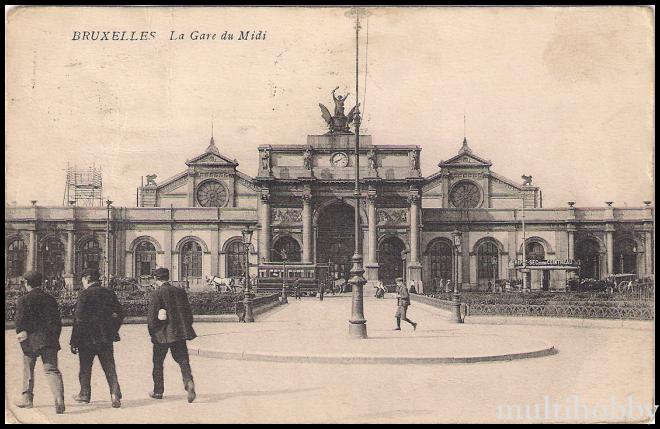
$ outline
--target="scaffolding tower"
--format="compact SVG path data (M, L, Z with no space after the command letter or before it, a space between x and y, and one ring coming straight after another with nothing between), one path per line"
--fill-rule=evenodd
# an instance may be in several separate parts
M97 168L94 164L91 167L80 169L76 166L70 166L67 162L66 175L66 180L63 205L66 206L103 207L102 182L102 176L101 167Z

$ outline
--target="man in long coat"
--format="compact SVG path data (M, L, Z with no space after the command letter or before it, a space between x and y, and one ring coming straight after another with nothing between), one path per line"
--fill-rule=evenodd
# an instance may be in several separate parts
M395 315L397 326L394 330L401 330L400 323L402 319L411 324L415 331L418 324L407 318L407 309L410 304L410 297L409 292L402 278L396 278L397 292L397 310Z
M169 270L165 268L159 268L154 271L154 276L157 287L151 297L148 313L148 329L153 345L153 372L154 390L148 395L155 399L162 399L164 390L163 363L169 349L173 358L180 366L184 385L187 395L188 402L193 402L196 396L194 384L186 341L196 338L196 334L192 326L193 320L192 311L185 290L175 287L169 283Z
M37 359L41 357L46 377L55 401L55 409L57 414L61 414L65 411L63 382L61 373L58 368L58 352L60 348L59 339L61 332L61 320L57 302L54 298L41 290L42 278L41 274L35 271L29 271L23 275L24 286L28 293L19 298L17 302L15 323L17 335L24 355L23 368L23 383L22 401L16 404L19 408L32 408L33 404L34 376L34 370Z
M79 295L74 315L74 321L70 343L71 352L79 355L80 367L79 373L80 393L73 398L76 402L89 403L91 398L91 377L94 358L98 356L100 362L110 389L112 408L119 408L121 404L121 393L116 370L113 343L120 340L118 333L125 315L114 291L100 286L100 272L96 269L88 269L83 272L81 279L84 290Z

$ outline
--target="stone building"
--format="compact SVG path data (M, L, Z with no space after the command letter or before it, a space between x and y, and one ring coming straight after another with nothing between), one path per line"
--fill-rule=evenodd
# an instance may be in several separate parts
M238 162L222 155L212 139L205 152L187 161L185 170L157 184L152 176L138 191L138 207L85 208L81 207L5 207L5 283L15 284L22 273L32 268L42 271L48 279L62 279L69 285L76 285L81 271L88 266L103 268L106 254L111 275L137 278L148 275L157 266L169 267L173 279L202 285L206 276L234 277L244 273L244 249L240 232L248 226L256 230L250 251L251 263L277 261L281 250L285 250L290 260L310 264L331 262L340 275L347 276L354 247L354 134L332 132L322 135L310 135L303 145L277 144L259 146L259 173L253 178L237 170ZM363 135L359 157L362 192L359 207L365 276L370 282L380 279L389 284L398 276L419 281L425 290L435 289L441 279L457 279L464 289L485 288L489 281L521 277L515 261L523 259L523 200L524 204L526 258L539 261L579 261L581 277L600 278L613 273L653 274L653 227L654 211L649 202L637 208L617 208L611 203L591 208L574 207L574 202L560 208L543 208L541 189L531 184L531 176L522 185L493 172L489 161L474 153L465 139L456 156L439 163L439 171L425 177L420 170L421 147L416 145L379 145L368 135ZM532 289L562 289L570 272L550 265L531 271ZM456 232L460 232L460 245L455 247Z

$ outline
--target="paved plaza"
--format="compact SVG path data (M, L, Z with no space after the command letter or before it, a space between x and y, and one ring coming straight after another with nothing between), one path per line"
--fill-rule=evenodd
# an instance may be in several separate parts
M178 367L168 356L165 368L165 399L158 401L146 397L151 386L151 346L145 325L125 325L121 331L122 341L116 344L116 359L123 394L122 409L110 409L108 388L97 360L92 381L92 404L76 404L69 398L78 391L77 358L68 351L70 328L63 329L60 365L64 378L67 413L57 416L39 362L36 373L35 408L21 411L10 405L9 412L22 422L91 423L159 423L334 422L338 423L471 422L519 421L516 414L501 414L507 406L532 405L547 402L564 404L576 396L581 404L597 405L618 402L653 403L653 323L624 324L607 321L590 323L589 328L545 320L532 325L529 318L498 325L494 320L474 318L462 326L449 323L446 312L414 302L408 315L420 324L416 332L403 322L401 332L393 331L395 299L389 295L385 301L366 297L365 309L370 340L348 340L347 335L350 306L349 296L328 296L322 303L313 298L298 299L258 317L255 324L219 323L196 323L198 338L188 344L191 349L285 355L372 355L391 356L434 355L452 350L466 354L509 351L520 345L553 344L559 352L548 356L511 361L450 364L396 364L340 362L326 363L275 362L203 357L190 353L198 395L196 402L187 404ZM12 330L6 330L6 393L10 403L19 398L21 382L21 353ZM586 418L592 421L612 420L602 416ZM541 418L532 421L549 422Z

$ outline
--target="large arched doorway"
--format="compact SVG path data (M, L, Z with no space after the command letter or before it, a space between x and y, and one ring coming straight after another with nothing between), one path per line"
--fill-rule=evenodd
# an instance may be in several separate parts
M14 238L9 244L7 248L7 255L6 278L8 285L20 285L21 279L25 272L27 257L27 248L24 241L19 238Z
M276 251L272 253L272 260L275 262L282 262L283 258L282 253L286 254L287 262L301 262L301 250L300 246L297 241L293 238L288 236L283 236L276 241L273 247Z
M84 270L92 268L99 270L101 267L102 250L100 246L99 241L95 238L90 238L82 243L79 247L76 257L76 277L80 276Z
M447 281L454 278L453 269L453 249L450 241L443 239L437 239L432 242L428 248L426 255L427 259L427 264L429 271L429 277L433 290L439 290L440 284L446 285Z
M227 245L226 252L226 277L244 278L245 273L245 244L243 243L241 237L233 240Z
M403 253L405 250L405 245L402 240L396 237L386 237L380 244L378 248L379 279L387 286L390 285L395 285L395 279L398 277L404 277L404 266Z
M575 251L575 257L580 266L579 273L580 277L583 278L600 279L600 249L598 243L592 239L586 239L577 243Z
M342 278L346 280L350 279L351 259L355 249L354 218L354 208L344 203L337 203L324 208L317 221L317 247L316 257L317 263L332 263L336 278Z
M530 277L531 277L531 288L535 289L539 288L543 290L549 290L550 276L550 271L545 269L543 270L532 270ZM526 257L527 261L543 261L546 259L544 246L540 242L534 241L526 243Z
M186 281L189 286L196 286L202 283L202 272L203 252L202 247L196 240L190 240L181 245L180 266L180 281Z
M624 240L615 241L614 252L614 274L637 274L637 248L633 239L622 239Z
M63 243L58 239L54 237L48 237L42 244L40 251L40 256L39 260L40 264L40 270L43 276L44 282L48 282L50 288L53 284L54 280L58 285L63 283L63 279L65 264L65 249Z
M153 243L147 240L142 240L135 248L134 254L135 272L135 276L138 280L142 277L151 276L153 271L156 269L156 256L157 252Z
M494 283L499 277L499 252L497 244L492 240L487 240L482 242L477 249L477 282L480 286L489 284L488 282Z

